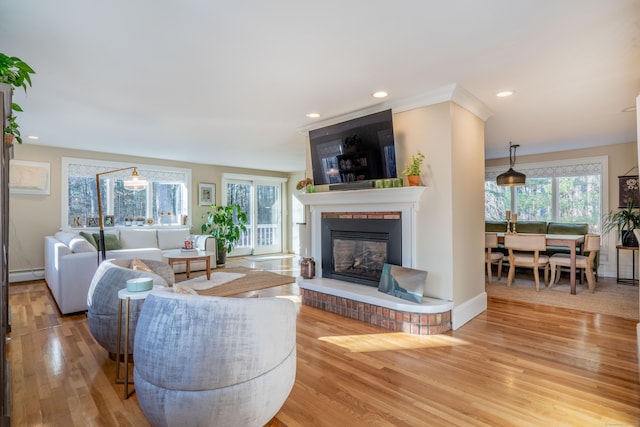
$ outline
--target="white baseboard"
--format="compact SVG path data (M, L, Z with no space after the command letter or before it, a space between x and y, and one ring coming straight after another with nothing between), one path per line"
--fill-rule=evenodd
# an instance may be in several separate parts
M10 283L39 280L44 279L44 269L35 270L19 271L9 272L9 283Z
M454 306L452 313L452 329L455 330L462 326L469 321L478 315L487 310L487 292L482 292L482 293L458 306Z

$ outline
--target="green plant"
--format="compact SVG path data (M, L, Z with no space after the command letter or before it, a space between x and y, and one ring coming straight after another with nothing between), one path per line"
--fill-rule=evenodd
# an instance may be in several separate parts
M633 202L629 202L626 209L615 211L610 211L602 217L602 233L607 234L615 229L618 235L623 241L622 243L627 246L632 246L625 243L623 234L633 236L632 230L640 227L640 214L636 209Z
M27 92L27 86L31 87L31 74L36 74L32 68L19 58L15 57L10 57L0 52L0 83L4 83L10 85L12 89L23 88ZM16 118L13 114L9 119L9 123L5 130L5 134L13 135L19 144L23 142L20 134L19 127L16 121ZM21 112L24 110L16 103L12 103L12 112Z
M425 157L422 153L418 152L418 154L412 155L410 163L403 169L402 174L406 176L416 176L420 175L420 169Z
M246 213L242 212L241 207L237 205L221 206L215 204L210 206L211 210L202 216L207 220L201 227L202 234L208 234L216 238L217 246L219 251L225 250L229 254L235 245L241 238L241 233L247 231L246 225L248 221Z

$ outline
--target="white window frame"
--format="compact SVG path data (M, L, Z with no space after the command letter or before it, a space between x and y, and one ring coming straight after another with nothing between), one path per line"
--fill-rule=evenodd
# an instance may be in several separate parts
M593 157L532 163L524 163L515 165L514 169L524 174L529 178L543 178L585 175L591 172L599 172L601 176L601 214L608 211L609 192L608 175L608 156ZM498 175L506 171L506 166L494 166L485 168L485 181L496 179ZM558 193L554 179L554 197L552 201L553 216L557 218L558 208ZM511 187L511 209L516 213L517 207L516 187Z
M176 226L185 227L191 227L192 223L192 207L190 202L192 193L192 170L188 168L181 168L159 165L146 164L130 162L126 163L100 160L67 157L63 157L61 161L61 227L64 229L71 228L71 224L69 224L69 167L72 165L81 165L89 167L95 167L96 169L92 176L94 179L96 173L104 172L106 170L112 170L130 167L136 167L139 174L143 179L149 180L154 171L158 173L172 173L183 174L187 191L186 199L187 221L187 225L175 224ZM103 203L107 203L104 199L105 195L103 197Z

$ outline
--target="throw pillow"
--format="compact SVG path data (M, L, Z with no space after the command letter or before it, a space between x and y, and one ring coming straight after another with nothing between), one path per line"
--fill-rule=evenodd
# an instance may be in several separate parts
M98 245L94 238L92 234L83 231L79 233L79 235L85 238L96 250L98 249Z
M175 293L186 294L198 295L198 293L193 289L189 287L176 284L174 284L173 287Z
M131 268L134 270L149 272L150 273L154 273L154 271L146 264L138 258L134 258L131 262Z
M105 232L104 238L105 250L116 250L123 249L119 241L117 236L113 234L106 234ZM100 237L99 233L93 233L93 237L96 243L100 242Z
M89 242L84 238L79 236L70 241L69 246L73 253L92 252L97 252L96 248Z

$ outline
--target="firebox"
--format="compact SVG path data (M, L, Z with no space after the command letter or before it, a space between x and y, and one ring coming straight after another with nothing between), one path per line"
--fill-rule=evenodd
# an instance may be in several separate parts
M402 224L400 218L388 219L369 219L365 218L322 218L321 236L322 244L322 277L330 278L365 285L377 287L385 263L398 265L402 265Z

